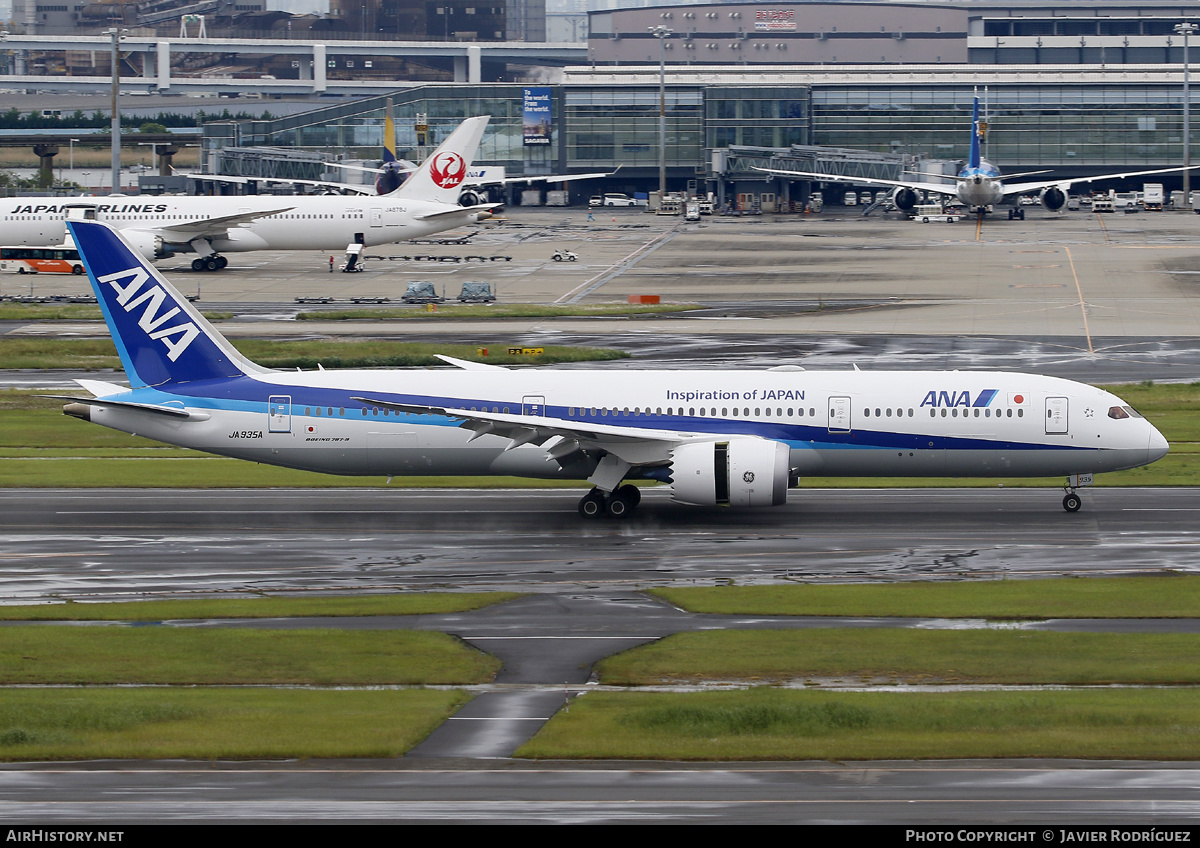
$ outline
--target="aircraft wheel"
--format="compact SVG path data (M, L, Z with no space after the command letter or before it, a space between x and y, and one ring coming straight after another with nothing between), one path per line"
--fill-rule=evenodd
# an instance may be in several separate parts
M204 269L208 271L217 271L222 267L219 261L219 257L211 256L204 260Z
M609 516L616 519L622 519L627 517L633 510L635 506L632 498L626 493L619 489L610 495L606 504L606 510Z
M616 491L616 494L622 496L628 501L631 508L635 508L640 504L641 496L639 488L631 484L627 484L619 487Z
M1076 512L1080 509L1082 504L1081 499L1076 493L1068 493L1063 500L1063 509L1069 512Z
M597 489L593 489L578 502L578 511L581 516L585 518L596 518L603 514L605 510L605 500L602 492Z
M218 269L221 270L228 266L228 259L223 256L216 257L218 264Z
M205 271L205 261L201 258L197 258L192 261L192 271Z

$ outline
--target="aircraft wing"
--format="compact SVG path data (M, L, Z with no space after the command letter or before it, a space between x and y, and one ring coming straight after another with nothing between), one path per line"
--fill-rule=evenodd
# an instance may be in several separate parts
M1140 176L1180 172L1186 170L1196 170L1199 166L1192 166L1188 168L1179 167L1110 174L1036 182L1004 185L1003 190L1005 196L1040 190L1051 187L1057 187L1065 192L1073 185L1077 183L1087 183L1109 179L1119 179Z
M279 183L305 185L334 189L342 193L351 193L365 195L376 195L374 185L364 184L348 184L335 182L294 178L257 178L222 175L196 174L185 174L190 180L220 182L240 185L252 182L261 183Z
M245 212L212 218L194 220L153 227L154 230L174 240L191 240L198 237L204 237L224 234L231 228L244 226L257 219L289 211L296 207L288 206L274 209Z
M504 205L498 203L496 204L483 204L466 207L453 207L440 211L414 216L419 220L431 220L450 215L454 215L465 212L489 212Z
M857 184L877 185L906 188L950 196L956 196L956 183L932 183L915 181L893 180L819 173L755 167L756 170L779 176L789 176L800 177L827 182L845 182Z
M611 176L621 169L619 165L613 172L601 172L582 174L558 175L538 175L507 178L497 183L508 184L529 183L541 181L550 182L562 182L603 178Z
M555 459L562 459L583 449L602 450L633 466L655 466L669 463L671 450L683 443L714 439L712 434L609 425L532 415L496 413L430 405L399 403L365 397L354 397L356 401L408 413L438 415L461 420L460 427L473 431L472 440L489 434L511 440L506 451L528 444L546 447L548 455Z

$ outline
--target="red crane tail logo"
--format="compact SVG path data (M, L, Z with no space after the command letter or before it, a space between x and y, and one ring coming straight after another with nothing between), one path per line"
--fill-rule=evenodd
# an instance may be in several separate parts
M453 152L443 152L435 156L430 168L430 174L433 181L438 187L445 189L454 188L461 184L466 174L466 164L462 156Z

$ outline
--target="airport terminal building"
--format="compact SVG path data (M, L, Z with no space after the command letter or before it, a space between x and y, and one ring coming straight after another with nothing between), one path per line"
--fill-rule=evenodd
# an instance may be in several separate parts
M555 71L544 83L434 84L401 89L392 94L399 153L415 159L442 140L461 118L478 114L493 115L479 160L504 167L511 176L621 170L604 183L572 185L573 202L597 190L642 192L657 188L659 153L659 52L665 59L667 189L706 188L728 197L754 193L794 197L795 189L752 169L768 162L810 170L815 159L848 163L841 171L873 176L897 174L902 166L946 171L967 155L972 101L978 95L989 118L985 155L1007 173L1046 169L1062 176L1174 166L1183 160L1184 43L1173 27L1187 18L1185 6L1146 4L1124 7L1076 4L1011 6L853 3L794 3L765 7L747 3L664 7L592 13L591 64ZM386 100L381 97L273 121L209 124L204 132L208 165L237 174L237 148L270 147L336 152L352 149L365 158L378 157ZM522 127L530 101L547 107L549 132L532 144ZM720 65L695 58L736 48L742 58ZM662 43L648 32L653 25L673 30ZM1065 53L1064 38L1077 46Z

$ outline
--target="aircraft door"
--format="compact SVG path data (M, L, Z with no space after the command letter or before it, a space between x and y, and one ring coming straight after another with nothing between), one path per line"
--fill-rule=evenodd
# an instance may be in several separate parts
M383 223L382 219L383 211L381 208L369 208L369 225L372 227L381 227Z
M830 397L828 401L828 432L851 432L851 397Z
M545 400L544 396L524 396L522 404L522 415L543 416L545 413Z
M291 432L291 396L270 396L269 401L269 414L268 431L272 433L286 433Z
M1047 435L1062 435L1068 433L1068 397L1047 397L1046 402L1046 427L1045 431Z

